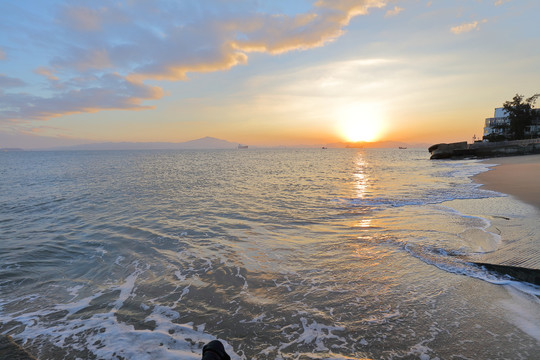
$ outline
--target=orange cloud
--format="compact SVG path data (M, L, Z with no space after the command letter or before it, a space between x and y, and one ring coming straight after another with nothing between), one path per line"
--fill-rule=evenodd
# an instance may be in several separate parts
M387 11L385 15L385 17L388 17L395 16L402 12L404 9L400 7L396 6L394 8Z
M485 23L488 21L485 19L480 22L478 21L474 21L470 23L465 23L451 28L450 31L455 34L460 34L468 32L475 30L479 30L479 27L480 23Z
M147 79L185 80L188 72L209 72L229 69L234 66L247 63L249 52L264 52L272 54L278 54L294 50L302 50L321 46L343 34L342 28L347 25L352 17L368 13L369 8L379 8L386 5L386 1L376 0L342 0L334 1L319 0L312 11L294 16L279 14L272 15L260 14L251 14L247 17L238 17L210 20L184 26L181 31L173 30L155 41L155 57L145 65L135 69L128 77L140 81ZM125 51L130 49L112 49L112 52Z
M385 0L320 0L315 3L315 6L340 12L346 14L345 21L342 25L346 25L352 17L359 15L366 15L370 8L381 8L385 6L389 2Z
M330 19L320 14L310 13L298 15L294 17L284 16L261 16L244 24L235 24L238 32L244 35L242 39L232 40L231 43L233 48L246 52L265 52L273 54L278 54L298 49L306 49L323 45L326 42L342 34L340 20L347 16L343 15Z
M166 64L159 66L150 66L140 69L136 72L127 76L130 81L141 82L148 79L159 80L168 80L172 81L181 80L187 80L187 74L191 72L202 73L211 72L230 69L234 66L241 64L246 64L248 57L244 53L232 50L230 47L226 50L219 51L219 56L201 61L194 59L182 62Z
M34 70L34 72L37 74L42 75L46 77L50 80L56 81L59 80L58 77L53 74L53 70L50 69L45 67L39 67Z

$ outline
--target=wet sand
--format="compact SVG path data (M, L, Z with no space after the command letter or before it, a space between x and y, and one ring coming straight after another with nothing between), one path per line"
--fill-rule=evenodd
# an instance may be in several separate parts
M481 184L485 188L510 195L514 204L511 211L512 215L499 216L495 214L496 206L490 207L489 205L496 205L496 200L487 206L491 215L489 219L492 224L491 230L500 234L502 241L497 251L471 257L467 260L487 267L494 271L502 273L533 284L540 284L540 254L539 245L540 241L538 220L540 213L540 155L528 155L511 157L493 158L485 161L486 163L497 164L488 171L475 176L473 180ZM523 214L527 207L523 208L519 203L523 205L528 204L533 206L531 213ZM487 202L495 199L486 199Z
M484 188L507 194L534 206L540 210L540 155L528 155L526 156L505 157L486 160L485 163L498 164L489 171L474 176L473 180L483 185Z

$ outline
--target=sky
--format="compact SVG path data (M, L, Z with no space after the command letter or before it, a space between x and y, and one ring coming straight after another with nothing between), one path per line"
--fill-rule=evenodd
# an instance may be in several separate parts
M98 142L180 142L209 136L245 144L264 146L310 145L352 141L399 141L411 143L433 143L469 140L482 135L484 119L518 92L528 97L540 91L540 4L539 0L249 0L91 0L5 0L0 2L0 147L40 148Z

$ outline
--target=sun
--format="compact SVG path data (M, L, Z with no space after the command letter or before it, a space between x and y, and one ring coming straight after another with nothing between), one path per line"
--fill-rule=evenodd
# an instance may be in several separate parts
M383 115L379 106L373 104L355 103L342 107L338 112L338 131L343 138L350 142L372 142L379 139L383 130Z

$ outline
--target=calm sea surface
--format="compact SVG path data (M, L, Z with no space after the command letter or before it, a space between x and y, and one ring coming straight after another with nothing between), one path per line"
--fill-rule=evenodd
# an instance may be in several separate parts
M222 340L233 359L535 359L540 352L540 288L507 279L461 261L459 255L495 250L505 240L493 223L494 219L506 219L515 236L526 236L539 230L526 221L531 208L499 194L482 190L468 178L489 168L478 161L429 161L427 150L360 150L356 149L250 150L203 151L25 152L0 153L0 333L9 335L40 359L200 359L202 345L215 338Z

